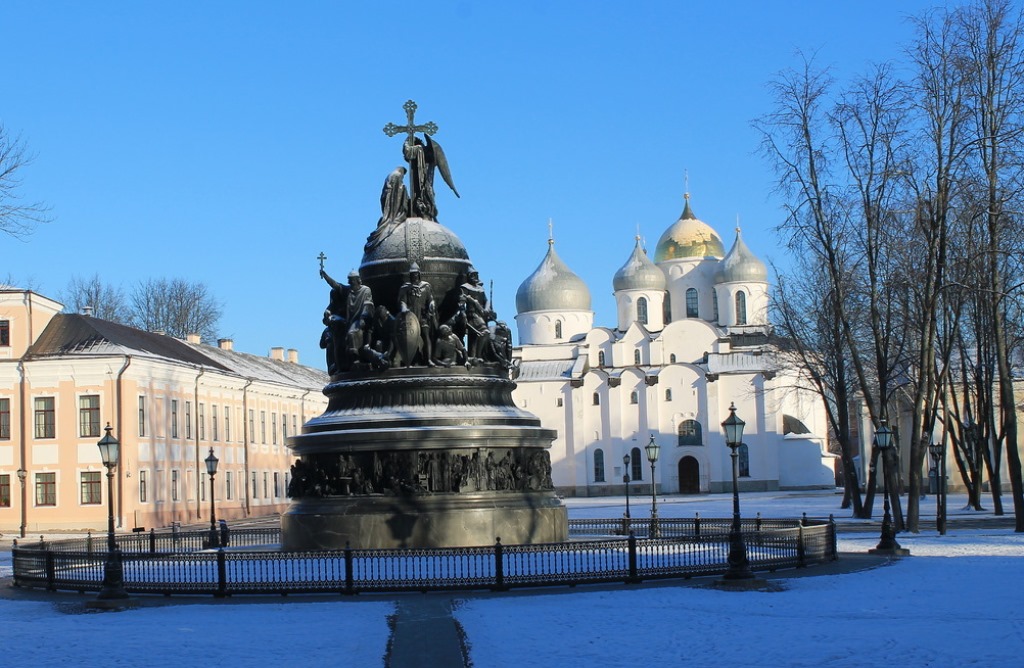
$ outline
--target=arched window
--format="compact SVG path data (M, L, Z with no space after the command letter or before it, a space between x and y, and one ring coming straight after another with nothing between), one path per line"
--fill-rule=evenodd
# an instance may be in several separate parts
M605 473L604 454L602 449L598 448L594 452L593 462L594 466L594 482L605 482Z
M717 294L716 290L712 289L713 320L717 323L719 320L719 307Z
M554 335L555 339L560 339L563 337L562 328L562 321L556 319L555 326Z
M672 322L672 312L671 305L670 296L667 292L664 297L663 304L663 320L665 325L666 325Z
M738 458L738 476L743 477L750 477L749 460L749 454L748 447L744 442L737 448Z
M638 392L633 390L630 394L630 403L633 404L638 404Z
M641 354L639 349L635 349L637 350L634 350L634 364L639 365L641 362Z
M743 325L747 324L746 303L745 293L741 292L737 292L735 297L736 315L736 325Z
M665 401L668 402L672 401L672 392L671 388L667 388L665 391Z
M634 447L631 451L631 470L630 474L633 481L638 481L642 480L643 468L642 464L644 460L640 448Z
M593 395L593 405L595 406L599 406L600 404L600 396L598 392L594 392Z
M677 360L676 356L673 352L671 355L670 353L670 364L675 364Z
M695 445L702 445L702 429L700 423L694 420L685 420L680 423L678 429L678 446Z
M644 297L640 297L637 301L636 305L637 317L637 322L646 325L648 324L648 300Z
M599 351L598 356L598 363L599 367L604 367L606 363L605 351Z
M688 288L686 291L686 318L698 318L698 294L696 288Z

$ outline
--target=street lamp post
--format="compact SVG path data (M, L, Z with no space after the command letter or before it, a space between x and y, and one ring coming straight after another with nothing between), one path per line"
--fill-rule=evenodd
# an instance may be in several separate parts
M746 580L753 579L754 575L750 568L745 544L741 527L741 522L738 487L738 450L742 443L743 433L745 422L736 416L735 405L731 403L729 416L722 424L725 434L726 444L731 449L733 494L733 519L729 535L730 547L728 558L728 570L723 575L723 580Z
M660 529L658 521L656 493L656 488L655 467L659 457L661 447L657 444L653 435L651 435L649 443L645 446L645 450L647 458L650 463L652 472L651 477L652 504L650 526L650 538L660 538Z
M23 468L19 468L17 471L17 476L19 480L21 489L21 512L20 535L21 538L25 538L26 534L27 514L27 489L26 485L27 471Z
M928 447L929 453L932 459L935 472L936 486L935 492L936 500L936 529L940 535L945 535L946 531L945 512L945 484L944 473L941 468L944 451L943 443L931 443Z
M213 548L219 546L220 542L218 536L216 526L215 503L214 495L215 491L214 478L216 474L219 460L215 455L212 447L210 447L208 456L205 460L207 470L210 480L210 524L209 547Z
M108 422L105 428L105 434L98 442L102 463L107 469L108 522L107 555L104 567L104 576L101 590L97 598L102 601L122 599L128 598L124 588L122 556L116 544L115 538L113 482L113 468L119 463L119 441L111 434L112 428Z
M625 507L624 530L624 534L628 534L631 517L630 508L630 503L629 484L631 480L629 473L629 469L631 460L630 454L626 453L623 457L624 470L623 481L625 488Z
M902 548L896 540L890 509L889 486L889 460L888 451L892 446L892 431L888 428L886 419L881 419L879 427L876 431L874 437L874 447L879 449L882 459L884 506L884 514L881 529L880 540L877 546L868 552L875 554L884 554L893 556L909 554L909 550Z

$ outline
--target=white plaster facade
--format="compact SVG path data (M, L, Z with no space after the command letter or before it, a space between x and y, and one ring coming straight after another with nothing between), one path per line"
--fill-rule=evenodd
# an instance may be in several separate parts
M688 201L682 217L661 236L653 263L639 246L614 278L618 320L615 328L591 327L590 295L570 294L564 270L554 283L547 258L519 291L535 299L517 299L519 334L516 403L539 417L543 425L559 432L550 452L556 489L562 494L588 496L623 493L623 474L630 475L633 492L650 494L651 468L643 452L652 435L662 450L653 475L660 493L731 492L732 464L721 426L732 404L745 423L746 452L740 459L740 488L746 490L829 488L835 485L834 459L826 450L827 423L819 399L798 382L799 370L781 368L769 336L767 272L738 236L728 255L714 230L691 214ZM655 267L664 275L664 287L650 271ZM565 316L559 318L558 299L566 303Z

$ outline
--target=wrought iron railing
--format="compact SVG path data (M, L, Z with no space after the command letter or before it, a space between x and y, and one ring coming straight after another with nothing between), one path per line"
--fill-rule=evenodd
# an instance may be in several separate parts
M280 528L246 528L231 531L228 547L209 548L210 530L162 530L114 537L122 556L125 590L131 593L205 595L392 592L473 589L504 590L513 587L619 582L632 583L656 579L714 575L726 572L731 519L682 519L633 519L626 525L622 519L571 520L569 542L531 545L504 545L498 540L493 546L421 549L347 549L334 551L288 552L275 549L280 540ZM106 538L90 537L83 539L16 543L12 550L14 586L53 590L98 591L103 583ZM837 559L836 532L834 520L762 520L758 518L741 522L752 570L763 571L800 567Z

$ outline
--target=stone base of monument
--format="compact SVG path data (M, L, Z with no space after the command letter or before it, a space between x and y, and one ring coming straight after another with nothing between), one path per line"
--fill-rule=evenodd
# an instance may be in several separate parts
M499 538L503 544L527 544L565 541L568 536L567 510L551 493L489 492L452 495L334 497L300 500L282 516L282 549L288 551L344 549L347 545L354 549L452 547L491 545Z

